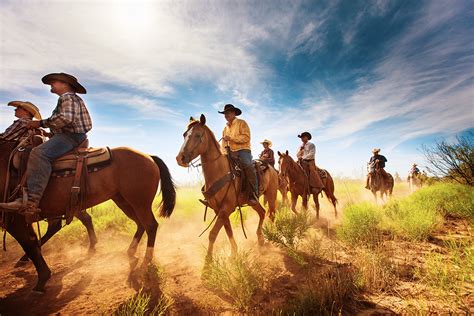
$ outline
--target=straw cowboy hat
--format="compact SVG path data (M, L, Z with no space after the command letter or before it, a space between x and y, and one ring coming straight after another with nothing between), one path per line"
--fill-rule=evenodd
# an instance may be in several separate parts
M38 108L33 104L29 102L25 101L12 101L8 103L8 106L19 107L23 108L31 114L34 115L32 116L38 120L41 120L42 118Z
M308 132L304 132L299 135L297 136L300 138L301 138L305 136L309 139L307 140L311 140L312 139L312 135Z
M413 166L417 166L416 162L415 164L414 162Z
M242 111L238 108L231 104L226 104L224 107L223 111L218 111L218 113L223 114L224 114L229 111L234 111L236 116L238 116L242 114Z
M376 153L380 152L380 148L373 148L372 151L372 153Z
M265 140L260 143L263 144L267 143L270 148L272 146L272 142L269 140L267 139L263 139Z
M87 93L86 89L80 84L74 76L64 73L51 73L47 75L46 75L42 78L42 82L45 84L51 84L51 82L55 81L59 81L64 82L70 85L76 93L85 94Z

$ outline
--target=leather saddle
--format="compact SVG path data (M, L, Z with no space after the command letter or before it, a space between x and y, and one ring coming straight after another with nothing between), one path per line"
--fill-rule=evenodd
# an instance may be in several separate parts
M55 173L74 170L76 169L77 161L79 156L87 156L87 164L88 168L97 165L107 163L111 161L111 153L108 147L104 148L88 148L88 139L87 139L76 148L60 157L53 162L52 167L53 172Z

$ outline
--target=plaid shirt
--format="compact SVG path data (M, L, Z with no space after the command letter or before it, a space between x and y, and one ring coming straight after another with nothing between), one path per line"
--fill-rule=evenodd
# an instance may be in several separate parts
M12 125L11 125L6 129L4 133L0 133L0 138L6 139L9 140L17 140L20 136L20 135L25 133L27 131L22 128L26 127L27 123L31 121L31 119L26 118L22 118L14 121Z
M53 134L64 133L87 133L92 127L92 122L86 107L82 99L77 94L70 92L68 92L60 96L58 103L51 116L48 118L41 121L41 126L50 128L50 129Z

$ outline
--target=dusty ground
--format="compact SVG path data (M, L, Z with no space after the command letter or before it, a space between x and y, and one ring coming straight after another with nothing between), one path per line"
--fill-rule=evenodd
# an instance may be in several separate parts
M53 273L45 294L41 295L30 293L36 281L36 273L31 263L19 268L14 268L15 263L21 255L21 250L15 242L9 242L8 252L2 252L0 259L0 315L65 314L110 314L123 302L136 293L127 283L129 268L126 252L130 238L107 232L98 235L99 241L95 254L88 254L86 235L84 232L84 242L69 245L59 244L54 239L43 247L43 253ZM202 210L196 210L195 216L183 218L179 216L179 209L176 215L161 224L157 237L155 252L156 261L164 268L167 282L165 290L174 300L173 313L187 315L216 313L221 314L234 314L235 310L226 299L205 288L201 280L201 274L207 239L207 232L199 239L198 234L206 227L202 220ZM275 247L267 246L261 253L256 246L255 230L257 217L251 212L245 224L249 240L244 239L240 226L235 227L234 231L239 247L253 251L267 263L262 269L266 269L273 277L268 290L258 294L260 309L267 311L282 304L296 293L304 275L299 266ZM362 295L358 308L360 314L401 313L406 310L406 296L415 295L424 289L413 284L408 275L406 280L402 280L397 286L397 293L378 295ZM448 222L435 239L422 245L412 246L405 244L392 244L393 256L416 265L422 251L431 251L437 247L436 242L448 233L470 234L466 229L462 230L457 222ZM336 246L333 240L335 219L332 209L323 204L321 218L315 225L327 238L328 245L334 245L334 253L339 263L350 262L350 257L344 254L344 249ZM217 243L217 249L229 248L225 234L222 230ZM323 261L317 264L323 268L336 263ZM145 250L142 242L138 254L142 257Z

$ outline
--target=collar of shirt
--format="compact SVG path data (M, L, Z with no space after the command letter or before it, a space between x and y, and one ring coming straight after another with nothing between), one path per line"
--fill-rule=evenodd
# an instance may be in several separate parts
M63 93L60 97L62 97L68 95L73 95L76 93L72 92L67 92Z

